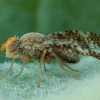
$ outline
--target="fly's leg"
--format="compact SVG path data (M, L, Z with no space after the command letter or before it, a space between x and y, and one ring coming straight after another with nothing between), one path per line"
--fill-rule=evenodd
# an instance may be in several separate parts
M21 59L22 61L23 59L23 62L21 70L19 73L20 74L18 74L14 77L16 78L22 73L25 63L25 62L29 62L32 61L32 58L28 56L21 55L17 55L17 58Z
M68 66L67 64L63 63L63 65L74 71L79 72L79 71Z
M62 66L64 65L62 62L54 52L53 55L55 57L59 64L61 68L65 71L71 76L76 79L81 79L79 78L66 69Z
M23 61L22 67L20 72L15 76L15 78L20 77L18 76L22 73L25 63L25 61Z
M45 73L47 70L44 62L44 69Z
M16 57L14 57L11 63L10 67L4 76L0 78L0 80L4 79L12 69L13 65L14 62Z
M38 72L38 81L37 86L39 89L40 85L40 77L42 64L44 60L45 56L45 55L47 51L48 50L44 49L40 59L40 62Z
M53 57L52 52L51 52L48 57L45 58L44 61L45 62L49 64L50 64L51 61ZM47 70L44 62L44 67L45 73Z
M18 58L22 60L27 62L31 62L32 60L33 59L29 56L21 55L17 55L17 59Z
M51 52L48 57L45 58L44 61L45 62L49 64L50 64L51 61L53 57L52 52Z

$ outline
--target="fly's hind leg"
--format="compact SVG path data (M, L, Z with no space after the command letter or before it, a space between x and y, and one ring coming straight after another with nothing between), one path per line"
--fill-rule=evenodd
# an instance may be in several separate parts
M54 58L55 57L59 64L61 68L71 76L76 79L80 79L80 78L76 76L72 73L66 69L65 69L63 65L64 65L57 55L54 53L53 54Z
M19 76L22 72L25 64L24 60L23 62L22 67L20 72L15 76L15 78L19 77Z
M63 65L76 72L80 72L79 71L68 66L67 64L63 63Z

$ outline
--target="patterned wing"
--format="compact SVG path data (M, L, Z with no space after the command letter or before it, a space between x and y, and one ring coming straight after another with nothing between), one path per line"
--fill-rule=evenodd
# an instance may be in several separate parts
M60 32L55 32L46 36L45 38L48 40L52 41L52 43L62 45L68 45L75 46L83 48L100 48L100 35L95 33L90 32L86 32L74 30L66 30L68 31Z
M100 60L100 53L93 51L83 48L77 47L70 47L69 49L73 52L77 52L75 53L87 56L91 56Z

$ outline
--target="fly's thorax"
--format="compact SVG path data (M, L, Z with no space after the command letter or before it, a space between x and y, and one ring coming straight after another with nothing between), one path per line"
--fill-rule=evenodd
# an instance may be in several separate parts
M24 35L19 39L21 44L21 46L30 45L34 45L32 44L36 43L39 44L37 43L42 43L43 41L43 37L45 36L39 33L33 32L30 33L28 33Z
M43 48L42 44L44 40L43 39L43 35L39 33L31 32L33 33L28 33L22 36L19 40L19 46L20 44L19 48L20 52L24 54L25 55L27 55L33 58L34 60L34 58L37 59L39 58L40 54L40 52L43 50L44 46Z

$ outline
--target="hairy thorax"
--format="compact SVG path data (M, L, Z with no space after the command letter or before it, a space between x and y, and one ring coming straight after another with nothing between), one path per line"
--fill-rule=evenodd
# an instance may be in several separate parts
M41 51L39 46L37 46L43 42L43 38L42 40L43 36L44 35L37 33L33 32L35 33L32 32L27 34L26 34L22 36L19 40L20 44L19 42L20 46L19 48L21 53L27 56L29 56L33 58L34 59L39 59Z

